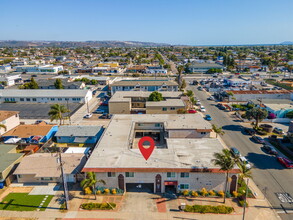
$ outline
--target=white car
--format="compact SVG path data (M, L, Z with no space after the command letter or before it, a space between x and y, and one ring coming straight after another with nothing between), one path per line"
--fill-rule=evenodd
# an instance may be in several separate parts
M88 119L92 117L92 115L93 114L89 113L85 115L84 118Z
M246 165L244 166L248 169L251 169L251 165L250 165L247 160L244 156L240 156L242 157L239 157L239 160L241 164Z
M203 105L202 107L201 105L200 110L202 112L206 112L206 110Z

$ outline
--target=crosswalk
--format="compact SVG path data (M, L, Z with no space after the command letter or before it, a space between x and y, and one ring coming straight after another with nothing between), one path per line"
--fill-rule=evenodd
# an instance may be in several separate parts
M283 203L293 203L293 199L289 193L275 193L279 200Z

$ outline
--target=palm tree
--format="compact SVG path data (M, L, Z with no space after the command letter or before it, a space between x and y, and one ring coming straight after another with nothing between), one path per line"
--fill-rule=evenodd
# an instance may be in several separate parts
M4 124L0 124L0 128L4 128L5 132L7 129L7 128Z
M96 183L102 183L104 186L106 183L105 181L101 179L102 180L98 180L97 181L96 176L94 172L87 172L87 175L85 179L81 181L81 183L80 184L83 189L88 188L86 187L91 187L93 192L94 192L95 198L96 200Z
M225 189L224 192L224 199L223 203L225 203L226 197L227 188L229 172L234 167L235 163L234 159L233 159L229 150L230 149L223 149L221 153L214 153L214 159L212 159L213 164L220 167L220 170L225 171L226 173Z
M218 135L224 135L225 133L222 128L223 127L217 127L214 123L212 126L213 131L216 133L216 139Z
M240 164L239 166L241 173L239 174L240 184L241 185L242 185L244 178L252 178L252 174L251 169L247 168L244 164Z
M50 120L52 121L54 120L58 120L60 121L60 125L62 124L63 114L64 113L70 112L71 111L64 106L64 105L55 104L50 107L51 108L48 114L50 116Z

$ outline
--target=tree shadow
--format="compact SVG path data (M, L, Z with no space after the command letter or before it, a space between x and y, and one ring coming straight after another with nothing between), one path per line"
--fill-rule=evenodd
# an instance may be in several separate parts
M275 156L273 156L265 154L259 154L252 152L251 152L245 157L249 160L248 161L254 164L254 168L255 167L259 169L273 169L280 170L285 169L277 160Z
M222 127L223 130L236 131L241 131L242 133L243 129L243 126L239 125L226 125Z

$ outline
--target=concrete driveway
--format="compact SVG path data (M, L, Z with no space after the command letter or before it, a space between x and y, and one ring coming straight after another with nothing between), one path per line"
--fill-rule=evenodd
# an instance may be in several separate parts
M59 189L60 187L60 185L55 185L51 184L53 185L39 186L37 186L33 187L32 191L28 194L31 195L55 195Z

